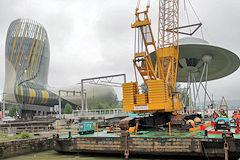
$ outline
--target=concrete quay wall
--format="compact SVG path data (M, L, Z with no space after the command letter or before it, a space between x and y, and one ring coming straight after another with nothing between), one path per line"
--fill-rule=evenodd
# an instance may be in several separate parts
M43 137L45 138L38 138L24 139L12 140L8 141L4 141L0 142L0 159L8 158L9 157L21 155L29 153L39 152L48 150L52 149L52 139L48 139L48 137Z

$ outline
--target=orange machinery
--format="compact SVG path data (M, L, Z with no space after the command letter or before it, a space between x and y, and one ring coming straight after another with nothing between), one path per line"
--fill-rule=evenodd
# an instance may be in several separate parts
M135 50L133 62L135 70L136 82L127 83L123 84L123 107L125 111L133 111L137 113L141 113L148 112L146 113L163 112L173 112L182 110L182 106L179 100L179 94L175 92L178 58L179 48L178 44L179 36L178 30L179 26L179 0L159 0L159 12L158 35L158 44L155 43L151 27L151 23L148 17L149 3L148 4L145 11L139 11L139 2L135 14L136 17L135 22L130 26L135 29L137 33L135 39ZM137 71L139 72L142 78L148 89L148 93L140 93L138 88ZM149 52L152 50L155 54L157 58L154 66Z
M135 72L136 81L134 82L123 84L123 107L124 111L132 111L135 113L151 113L155 115L160 115L160 117L167 119L163 114L171 115L172 113L176 113L183 110L179 99L179 93L175 92L178 60L179 48L179 0L159 0L158 34L157 42L155 42L151 26L151 22L148 16L148 13L150 6L148 1L145 11L139 11L140 0L139 0L137 6L135 14L135 22L130 26L135 29L135 36L134 57L133 61ZM137 70L147 88L147 92L142 94L139 90L137 75ZM156 57L156 62L153 62L153 58L149 55L154 53Z

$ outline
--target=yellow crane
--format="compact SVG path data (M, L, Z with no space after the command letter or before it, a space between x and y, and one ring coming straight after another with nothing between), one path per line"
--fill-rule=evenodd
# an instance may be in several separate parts
M140 0L139 0L136 8L135 17L135 21L130 27L135 29L134 59L133 60L136 80L137 81L123 84L123 107L124 111L132 111L135 113L151 113L152 115L147 117L151 119L150 122L144 122L147 126L153 121L157 125L169 121L172 113L176 113L182 110L182 105L179 99L179 93L176 92L176 81L178 61L179 49L179 0L159 0L158 27L157 38L157 42L155 42L152 29L151 28L151 22L148 15L150 4L148 0L146 10L142 11L139 10ZM137 75L137 71L139 72L147 88L147 92L142 94L139 90ZM128 127L127 123L134 118L127 118L127 120L122 120L120 123L123 129ZM157 59L153 59L152 54L154 54Z

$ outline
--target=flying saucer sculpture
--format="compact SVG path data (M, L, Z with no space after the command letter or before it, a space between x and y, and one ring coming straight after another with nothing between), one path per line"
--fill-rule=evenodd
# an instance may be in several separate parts
M188 37L187 38L183 38L179 40L179 56L178 65L177 82L187 82L187 88L182 91L184 95L188 95L183 99L183 104L187 104L187 97L189 97L190 102L188 108L190 113L196 109L196 104L197 98L199 101L199 92L200 86L204 91L204 104L201 109L205 112L206 98L207 96L211 103L212 100L207 91L207 81L219 79L227 76L234 72L239 68L240 62L238 56L232 52L226 49L217 46L211 45L206 41L198 38ZM155 65L156 59L156 55L151 53L150 55L154 66ZM199 82L197 86L196 82ZM205 82L205 85L202 83ZM204 113L203 111L203 117Z
M198 98L200 104L199 95L199 91L200 85L204 91L204 101L203 107L201 107L203 117L205 116L206 100L207 96L210 102L214 101L212 100L207 91L207 81L219 79L227 76L234 72L239 68L240 62L238 56L232 52L226 49L219 47L211 45L206 41L201 39L191 37L189 38L184 38L179 40L179 57L177 81L180 82L187 82L187 88L185 88L184 95L188 95L190 102L188 105L188 110L190 113L197 109L196 102ZM183 103L186 107L187 101L187 96L184 96ZM200 82L199 83L197 88L196 82ZM205 81L205 85L203 85L202 81ZM200 110L199 106L197 110Z
M204 65L208 64L207 65L208 69L208 74L207 72L208 77L207 80L213 80L225 77L225 76L229 75L235 71L239 68L240 62L238 56L232 52L226 49L219 47L211 45L206 41L198 38L189 37L191 38L184 38L179 40L179 57L178 70L177 81L180 82L188 82L189 78L189 73L194 74L195 80L197 82L199 82L201 78L202 73L204 70Z

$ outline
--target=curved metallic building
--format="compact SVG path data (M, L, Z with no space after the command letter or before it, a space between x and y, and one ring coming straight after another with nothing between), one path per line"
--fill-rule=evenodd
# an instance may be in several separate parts
M5 97L5 101L11 102L15 102L23 104L29 104L49 106L53 106L58 104L58 91L51 90L48 86L48 74L50 54L49 43L47 33L44 27L40 24L32 20L24 19L17 19L10 24L8 31L6 40L5 57L5 84L4 89ZM80 102L80 96L76 96L74 97L63 97L63 104L65 103L76 104L73 99L79 99ZM113 89L108 87L108 91L114 92ZM103 96L108 94L102 93Z
M5 100L10 101L15 101L15 100L19 103L23 103L41 105L46 105L50 103L55 103L52 101L56 101L56 95L44 89L47 84L48 79L49 57L50 57L49 44L47 33L43 26L36 22L31 20L21 19L17 19L10 24L7 35L5 53L6 60L5 67L5 81L4 92L8 94L6 94Z

